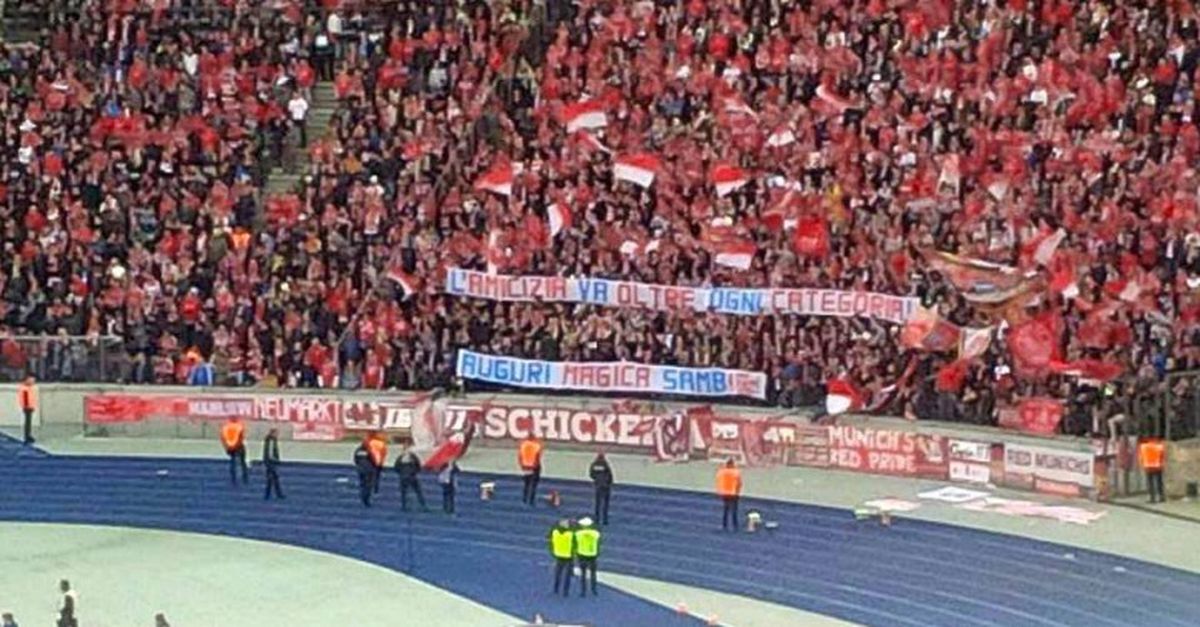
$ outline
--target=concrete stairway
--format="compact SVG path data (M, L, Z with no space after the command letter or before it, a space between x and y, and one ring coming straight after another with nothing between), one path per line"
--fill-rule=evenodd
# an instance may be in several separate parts
M313 88L306 128L310 144L326 136L338 104L333 87L331 82L318 82ZM268 195L292 192L298 188L309 169L309 154L307 149L301 149L298 144L298 137L294 137L292 146L286 150L292 150L293 158L285 160L289 168L274 168L268 178L265 191Z

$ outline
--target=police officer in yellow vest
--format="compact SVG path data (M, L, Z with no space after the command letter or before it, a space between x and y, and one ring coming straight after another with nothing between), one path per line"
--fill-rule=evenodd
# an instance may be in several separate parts
M572 529L570 519L561 519L556 527L552 529L549 535L549 547L555 562L554 593L558 595L561 584L562 596L568 596L575 554L575 535Z
M586 517L579 520L579 527L575 532L575 547L580 570L580 577L581 597L585 597L587 592L589 571L591 579L591 591L593 596L597 596L597 561L600 545L601 533L593 525L593 521Z

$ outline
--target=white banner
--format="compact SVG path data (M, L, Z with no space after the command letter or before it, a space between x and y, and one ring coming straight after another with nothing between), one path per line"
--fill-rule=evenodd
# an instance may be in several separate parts
M1094 484L1094 457L1091 453L1067 451L1006 443L1004 452L1005 474L1023 474L1056 482L1068 483L1091 488Z
M747 396L762 399L766 396L767 377L764 373L718 368L695 368L622 362L552 362L491 355L460 349L457 356L456 373L462 378L524 388L587 390L601 392L630 392L675 394L694 396Z
M917 307L918 299L870 292L807 288L750 288L669 286L591 278L571 278L552 276L520 276L491 274L451 267L446 273L445 292L453 295L497 301L534 301L579 303L605 306L662 310L688 309L738 315L761 315L782 314L839 317L861 317L902 324Z

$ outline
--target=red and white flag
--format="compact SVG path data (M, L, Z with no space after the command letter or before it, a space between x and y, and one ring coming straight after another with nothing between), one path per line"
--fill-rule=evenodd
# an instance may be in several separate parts
M823 85L819 85L816 90L816 97L823 103L838 113L843 113L848 109L854 106L853 102L840 96Z
M742 239L735 239L717 244L713 260L716 264L743 270L749 269L757 252L757 246L753 241Z
M549 235L552 238L562 231L570 228L573 222L573 218L569 210L558 203L554 203L547 208Z
M475 189L479 190L488 191L505 196L511 196L515 175L514 169L511 163L507 161L503 161L494 165L475 182Z
M826 413L833 416L848 412L862 409L864 405L864 398L861 392L850 382L844 379L830 379L827 383L827 394L825 403Z
M711 180L718 197L723 197L747 184L749 180L747 173L739 167L723 163L715 166L711 173Z
M614 164L614 175L617 180L624 180L646 188L651 186L657 173L662 165L659 158L652 154L646 153L635 154L618 157Z
M607 117L601 101L594 99L563 106L561 113L561 119L568 132L574 132L578 130L602 128L607 126Z
M789 127L784 127L775 131L767 137L766 145L770 147L782 147L790 144L796 141L795 135Z
M395 282L403 293L402 300L406 300L418 291L420 283L418 279L407 273L398 265L394 265L389 268L386 274L387 278Z
M724 97L723 104L724 111L730 113L737 113L746 115L756 119L758 118L758 114L745 103L740 97L734 96Z
M594 134L581 130L575 134L583 144L592 150L597 150L611 155L612 150L605 145Z
M1049 265L1055 253L1067 234L1065 230L1060 228L1052 234L1041 239L1036 246L1033 255L1033 259L1037 264L1045 266Z
M971 359L982 356L986 352L990 345L992 340L994 327L987 327L985 328L963 328L962 331L959 349L959 358L965 360Z

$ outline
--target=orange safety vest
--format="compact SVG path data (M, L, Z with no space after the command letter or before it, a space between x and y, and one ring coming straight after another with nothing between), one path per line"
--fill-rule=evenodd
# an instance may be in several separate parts
M244 427L242 423L234 421L229 421L222 426L221 433L221 439L224 446L227 451L232 451L240 447L243 443Z
M37 391L35 386L30 384L23 383L18 386L18 402L22 410L31 409L36 409L37 405Z
M385 462L387 454L387 443L382 439L373 437L368 440L368 447L373 463L378 467L382 467Z
M542 450L542 444L536 440L528 439L520 443L518 458L519 463L522 468L531 470L540 466L540 457Z
M736 496L740 493L741 485L740 470L736 468L727 467L723 467L718 470L716 477L716 490L719 496Z
M1139 462L1143 469L1149 471L1159 471L1163 469L1163 465L1165 453L1165 448L1163 442L1159 441L1148 441L1140 443L1138 449Z

